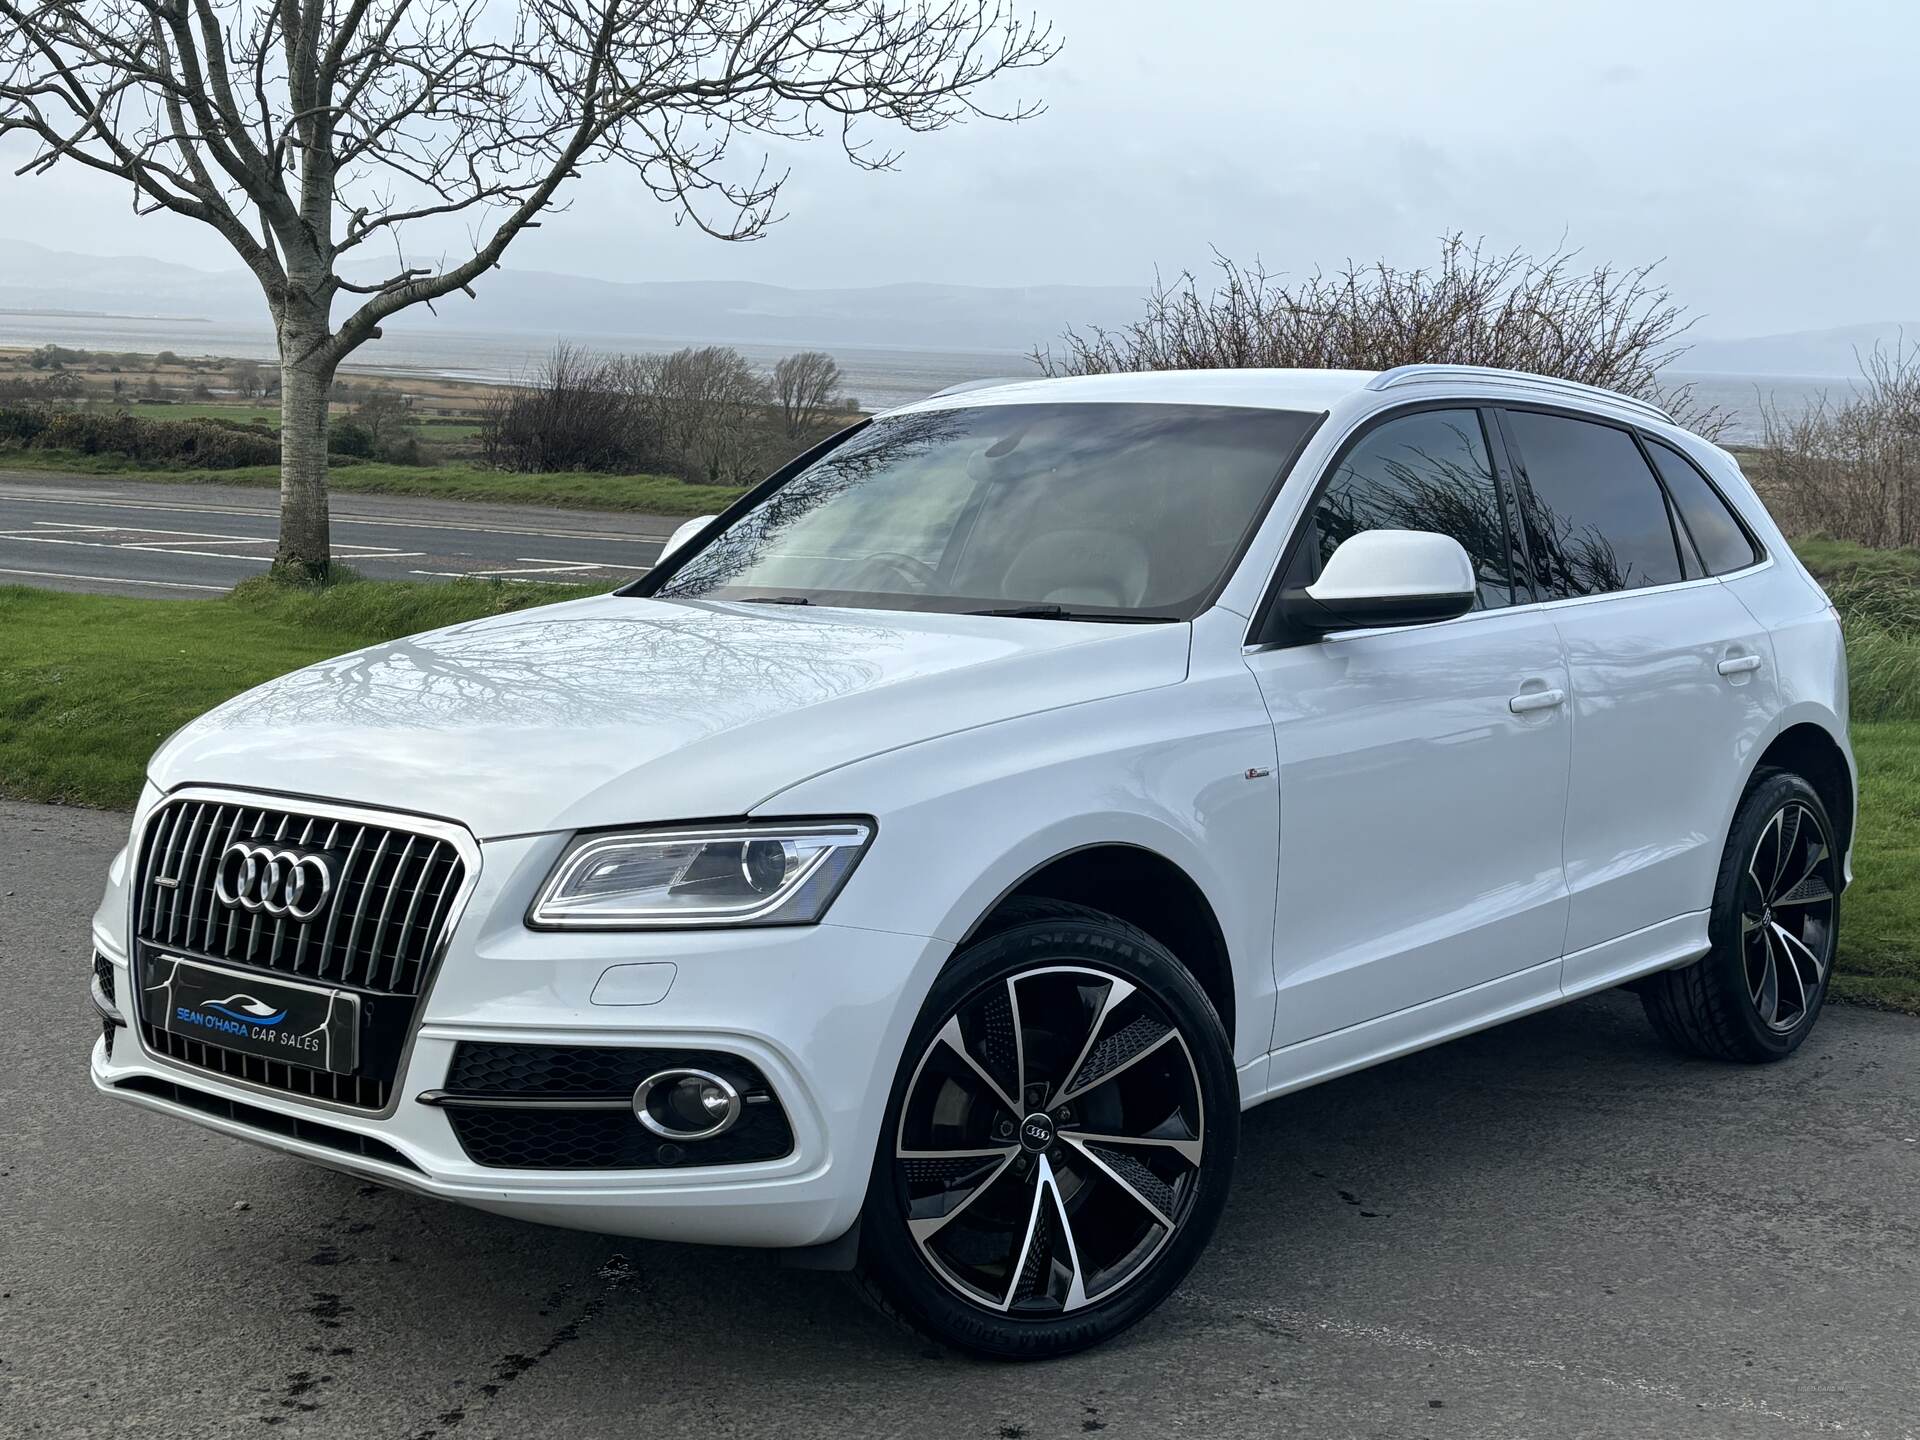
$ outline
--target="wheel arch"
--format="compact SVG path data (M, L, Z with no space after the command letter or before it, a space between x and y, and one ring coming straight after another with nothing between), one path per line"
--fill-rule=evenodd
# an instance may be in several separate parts
M1156 850L1132 842L1099 842L1078 846L1037 863L995 897L964 934L959 949L993 933L1008 904L1017 898L1046 898L1089 906L1136 926L1166 946L1187 967L1215 1007L1231 1043L1236 1039L1237 1007L1232 957L1220 921L1203 888L1184 868Z
M1842 856L1851 849L1856 815L1854 769L1847 750L1829 727L1814 718L1802 718L1784 726L1764 747L1751 765L1743 796L1762 772L1769 769L1788 770L1803 776L1818 793L1835 828Z

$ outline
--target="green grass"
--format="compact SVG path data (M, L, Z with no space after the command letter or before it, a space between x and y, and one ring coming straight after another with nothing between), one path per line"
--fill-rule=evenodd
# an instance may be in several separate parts
M369 462L348 464L336 462L330 472L329 487L336 494L366 493L677 516L694 516L718 512L743 492L741 488L690 484L668 476L573 473L522 475L457 464L412 467ZM259 466L228 470L154 469L114 456L0 449L0 470L33 470L102 475L122 475L155 483L212 484L277 490L280 480L278 466Z
M129 809L138 794L148 756L172 731L222 700L284 672L362 646L462 620L593 593L595 588L461 580L445 584L349 581L321 589L283 585L261 576L219 599L181 602L127 599L6 586L0 588L0 795L50 802Z
M1827 588L1843 618L1849 659L1854 748L1861 775L1860 815L1855 847L1856 882L1844 904L1834 993L1847 998L1920 1012L1920 551L1875 549L1814 536L1795 543L1796 551Z
M1855 881L1842 906L1841 943L1833 991L1842 997L1920 1014L1920 721L1856 724L1852 738L1861 774L1860 818L1855 847Z
M262 425L278 430L281 420L281 412L278 403L245 404L210 402L159 402L134 400L118 402L112 407L142 418L164 420L212 419Z

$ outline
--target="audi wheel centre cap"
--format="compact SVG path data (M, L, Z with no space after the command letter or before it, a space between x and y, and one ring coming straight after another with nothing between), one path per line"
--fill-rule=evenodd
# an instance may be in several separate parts
M1032 1152L1041 1152L1051 1147L1055 1138L1055 1127L1053 1119L1045 1112L1037 1112L1027 1116L1022 1122L1020 1130L1020 1141L1024 1148Z

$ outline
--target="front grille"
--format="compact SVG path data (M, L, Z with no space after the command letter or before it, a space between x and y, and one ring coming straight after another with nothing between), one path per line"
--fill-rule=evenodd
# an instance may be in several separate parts
M478 1165L503 1168L573 1170L722 1165L777 1159L793 1151L793 1135L788 1117L760 1069L737 1055L712 1050L619 1046L577 1047L465 1041L456 1044L442 1102L462 1150ZM615 1109L568 1109L571 1101L629 1101L642 1080L665 1069L702 1069L728 1078L747 1100L739 1120L729 1131L706 1140L666 1141L642 1127L625 1103Z
M391 1095L392 1080L360 1074L340 1074L298 1066L224 1048L159 1028L143 1020L140 1035L149 1052L235 1080L301 1097L373 1110L384 1109Z
M116 1004L114 969L111 961L104 955L96 951L93 955L93 971L103 997L110 1004Z
M418 1172L420 1167L387 1143L326 1124L205 1093L155 1077L137 1076L114 1082L117 1089L150 1095L206 1114L243 1124L249 1127Z
M464 875L456 847L444 840L376 824L300 815L291 811L207 800L175 802L158 811L149 822L141 863L137 935L154 945L303 979L387 994L418 995L429 958ZM254 841L325 853L334 864L335 882L326 906L307 923L224 905L214 894L219 854L236 841Z
M137 880L136 965L159 952L356 992L362 999L358 1073L340 1075L236 1051L161 1029L141 1014L140 1033L149 1051L175 1062L299 1097L376 1110L387 1106L428 971L466 874L460 851L448 840L370 821L315 816L275 807L214 800L179 800L163 806L148 821ZM334 881L321 908L305 921L224 903L215 889L223 851L238 841L324 856Z

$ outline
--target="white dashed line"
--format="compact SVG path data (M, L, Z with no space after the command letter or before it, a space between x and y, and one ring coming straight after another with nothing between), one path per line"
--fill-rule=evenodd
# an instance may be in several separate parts
M0 568L0 575L10 575L126 585L138 587L151 587L224 593L231 587L140 579L105 575L91 575L19 569Z
M336 525L362 525L445 530L497 535L515 535L628 544L663 544L670 536L589 530L541 529L490 525L476 522L458 522L355 516L333 513L330 520ZM278 510L232 506L170 504L133 500L94 500L47 496L41 493L0 490L0 499L42 504L191 514L230 515L279 520Z

